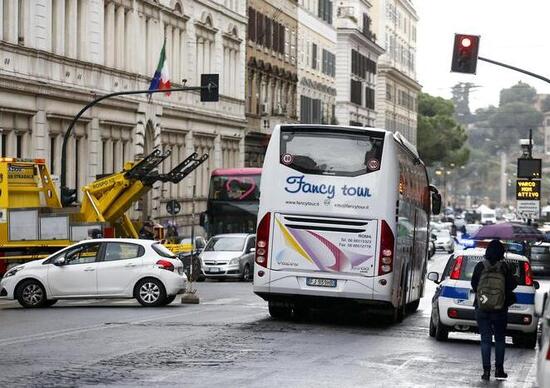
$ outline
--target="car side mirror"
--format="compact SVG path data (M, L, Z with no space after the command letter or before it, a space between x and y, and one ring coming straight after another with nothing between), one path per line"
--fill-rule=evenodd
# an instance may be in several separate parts
M57 258L53 261L54 266L55 265L58 266L62 266L66 264L66 261L64 256L62 256Z
M439 273L437 272L430 272L427 277L429 281L430 280L434 282L434 283L439 284Z
M251 247L249 250L249 253L254 253L256 251L255 247Z

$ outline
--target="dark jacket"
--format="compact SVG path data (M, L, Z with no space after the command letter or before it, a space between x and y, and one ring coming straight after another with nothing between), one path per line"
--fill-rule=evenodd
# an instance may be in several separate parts
M509 306L515 303L515 296L513 293L513 291L518 285L515 277L509 267L508 263L502 261L503 266L502 267L505 273L506 300L505 307L502 311L507 311ZM477 294L477 289L482 271L484 267L485 258L475 266L471 281L471 285L473 290ZM478 306L477 295L473 304L477 308Z

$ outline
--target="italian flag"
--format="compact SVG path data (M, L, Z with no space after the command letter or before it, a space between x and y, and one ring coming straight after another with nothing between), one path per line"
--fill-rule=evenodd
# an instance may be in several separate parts
M171 84L169 79L168 66L167 66L165 50L166 40L165 40L161 51L159 61L148 91L157 90L167 90L171 88ZM171 92L167 92L166 95L169 96Z

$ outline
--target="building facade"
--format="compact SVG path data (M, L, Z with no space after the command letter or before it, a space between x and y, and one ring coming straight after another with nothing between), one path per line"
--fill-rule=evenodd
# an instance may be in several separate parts
M373 0L372 12L376 34L386 52L379 58L375 101L377 116L375 126L393 131L399 131L412 143L416 146L417 128L417 100L422 86L416 81L416 42L417 38L416 27L418 17L411 0Z
M385 51L376 43L377 35L372 31L373 26L372 19L370 15L372 4L366 0L347 0L338 2L336 25L337 29L337 40L336 83L337 87L336 106L336 117L339 124L346 125L374 127L376 120L375 91L378 58Z
M246 108L247 126L245 142L245 165L252 167L262 167L264 156L272 129L276 124L297 122L297 38L298 28L296 0L248 0L248 34L246 54Z
M196 172L197 213L205 208L210 171L217 167L241 167L244 163L244 140L245 118L244 78L246 17L246 2L233 0L51 0L2 0L0 4L0 147L2 156L48 159L53 174L59 175L61 171L61 147L63 136L72 117L96 96L116 91L146 90L157 65L161 48L165 40L168 66L173 87L199 84L201 73L220 73L220 101L216 103L201 103L198 93L191 92L154 95L149 102L146 94L108 99L86 112L77 123L69 142L67 161L67 187L80 188L98 175L121 170L124 162L140 157L156 148L171 149L171 155L160 168L165 173L193 152L208 153L210 157ZM174 198L182 203L182 213L176 218L181 232L187 233L191 223L191 202L193 177L187 177L180 185L156 183L149 195L132 213L133 218L153 218L159 221L168 221L165 203Z
M325 0L299 0L298 15L298 101L297 99L299 122L304 123L337 124L335 115L336 99L336 50L337 36L334 21L334 11L333 1Z

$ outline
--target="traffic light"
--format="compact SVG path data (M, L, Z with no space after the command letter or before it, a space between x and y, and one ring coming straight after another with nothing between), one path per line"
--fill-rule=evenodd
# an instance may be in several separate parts
M475 74L476 70L478 55L480 37L475 35L455 34L452 62L451 71L460 73Z
M70 189L62 186L61 191L61 200L63 207L68 206L76 202L77 198L77 190L75 189Z
M201 89L200 98L201 102L214 102L219 101L219 74L201 74Z

